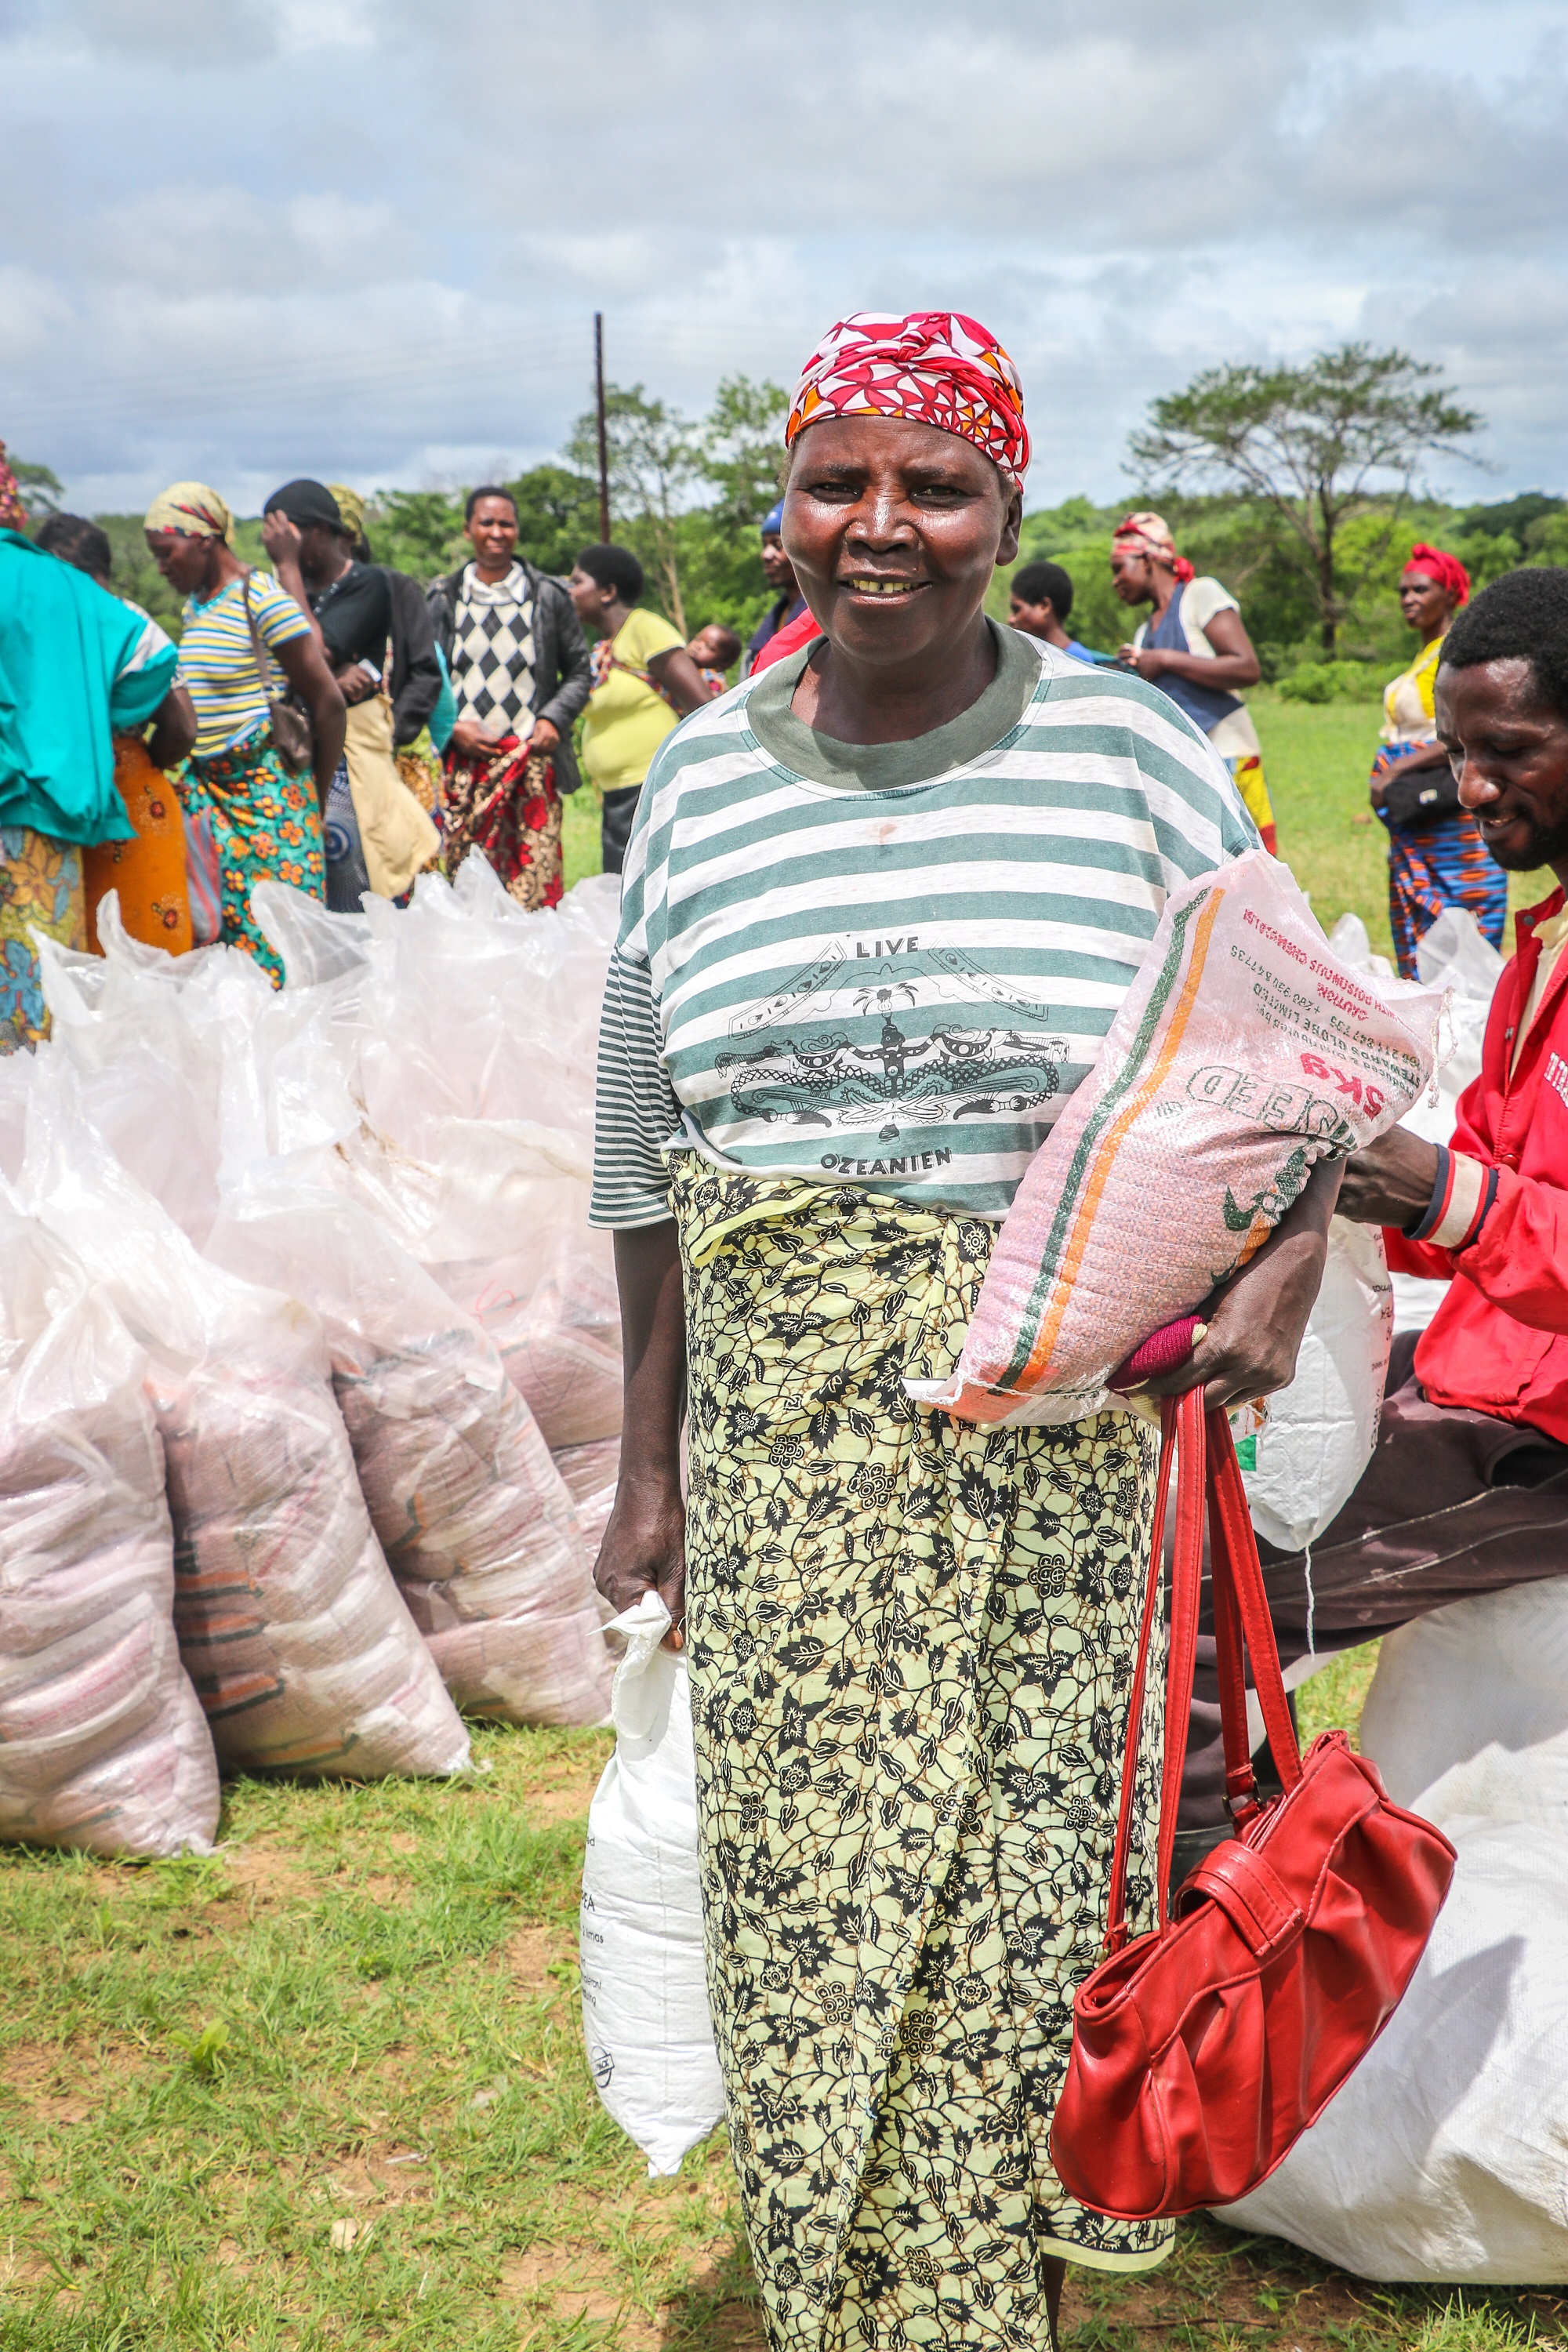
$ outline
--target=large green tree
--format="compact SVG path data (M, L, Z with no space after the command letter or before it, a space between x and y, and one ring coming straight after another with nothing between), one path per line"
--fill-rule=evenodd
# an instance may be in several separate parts
M700 436L700 471L717 495L711 510L717 526L741 539L754 532L779 498L788 463L782 433L789 406L789 394L769 379L755 383L742 374L721 380Z
M1271 508L1284 526L1280 547L1310 592L1324 655L1334 657L1346 609L1365 577L1382 562L1412 496L1422 462L1432 455L1458 453L1483 421L1438 383L1442 371L1400 352L1352 341L1293 367L1231 363L1202 372L1186 388L1152 402L1147 425L1130 438L1133 461L1152 496L1163 491L1242 493ZM1354 567L1343 559L1346 525L1368 514L1379 516L1381 527L1361 541Z
M605 422L612 518L636 522L641 529L626 533L643 556L651 555L666 611L683 637L689 634L681 582L679 523L691 487L701 477L703 457L699 428L676 407L647 396L641 383L627 388L605 386ZM582 478L594 478L598 466L595 412L589 410L577 419L563 451L567 466Z

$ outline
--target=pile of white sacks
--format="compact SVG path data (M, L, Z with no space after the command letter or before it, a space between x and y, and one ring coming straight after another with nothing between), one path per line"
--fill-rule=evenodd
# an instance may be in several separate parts
M1384 1640L1359 1733L1394 1799L1442 1827L1458 1851L1454 1883L1426 1955L1394 2018L1325 2113L1266 2184L1218 2217L1246 2231L1276 2233L1371 2279L1560 2286L1568 2281L1568 1508L1565 1505L1563 1578L1459 1602L1418 1620ZM1449 1140L1459 1095L1479 1072L1488 1012L1502 963L1466 911L1451 908L1420 943L1420 978L1449 989L1454 1048L1434 1091L1404 1122L1433 1141ZM1366 1386L1342 1317L1330 1363L1315 1369L1343 1423L1357 1418ZM1386 1328L1424 1329L1447 1286L1396 1274L1383 1310ZM1349 935L1347 917L1333 940L1346 961L1375 969L1365 938ZM1259 1530L1281 1543L1259 1486L1251 1499Z
M261 886L254 908L288 967L280 994L242 952L215 947L175 960L125 940L111 899L100 914L104 959L43 949L51 1042L0 1065L0 1835L142 1856L205 1849L216 1823L219 1767L368 1777L462 1769L469 1744L458 1712L538 1725L605 1721L612 1672L591 1570L615 1490L620 1428L620 1336L609 1240L587 1227L596 1032L617 902L615 880L583 883L554 913L523 914L476 856L453 887L423 877L411 906L341 918L279 885Z

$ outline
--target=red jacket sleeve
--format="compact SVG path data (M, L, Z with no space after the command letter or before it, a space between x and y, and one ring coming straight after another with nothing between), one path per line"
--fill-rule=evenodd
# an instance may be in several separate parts
M1493 1307L1521 1325L1552 1333L1568 1333L1568 1189L1500 1165L1496 1198L1478 1239L1463 1252L1436 1248L1384 1231L1390 1265L1401 1271L1439 1277L1461 1272ZM1494 1095L1485 1068L1459 1097L1450 1150L1489 1167L1495 1166ZM1512 1014L1512 994L1500 986L1489 1028L1487 1062L1503 1050L1507 1034L1494 1042L1492 1028L1501 1029Z
M1444 1253L1454 1271L1462 1273L1496 1308L1525 1326L1553 1333L1568 1333L1568 1190L1500 1167L1497 1197L1476 1242L1464 1252Z
M1391 1270L1430 1279L1449 1279L1455 1271L1456 1260L1454 1253L1411 1241L1397 1229L1384 1227L1382 1231L1387 1262Z

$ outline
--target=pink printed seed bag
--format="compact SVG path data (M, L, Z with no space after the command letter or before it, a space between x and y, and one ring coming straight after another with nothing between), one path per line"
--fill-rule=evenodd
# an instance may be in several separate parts
M1253 1255L1302 1190L1314 1162L1360 1150L1398 1121L1431 1080L1442 993L1399 982L1373 984L1341 966L1286 866L1256 849L1174 893L1089 1078L1077 1089L1031 1164L1000 1230L958 1364L948 1381L910 1383L910 1395L971 1422L1067 1423L1104 1409L1107 1376L1160 1327L1194 1310Z

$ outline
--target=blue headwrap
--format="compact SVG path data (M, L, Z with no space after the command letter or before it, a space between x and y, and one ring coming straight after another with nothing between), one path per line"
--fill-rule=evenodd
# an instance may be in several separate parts
M781 535L784 502L782 498L770 510L760 525L761 536Z

